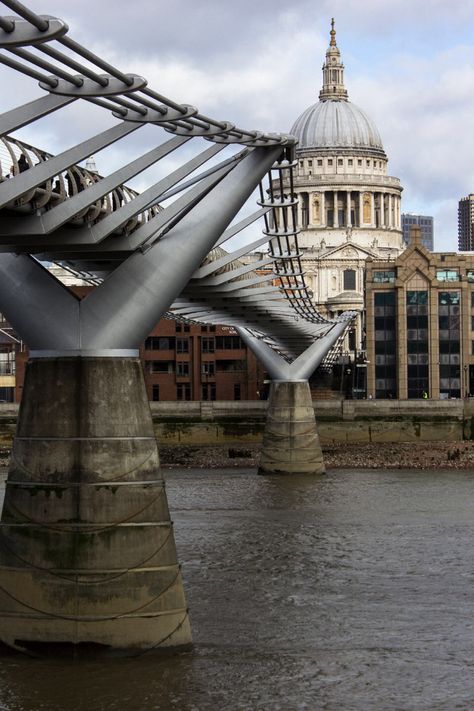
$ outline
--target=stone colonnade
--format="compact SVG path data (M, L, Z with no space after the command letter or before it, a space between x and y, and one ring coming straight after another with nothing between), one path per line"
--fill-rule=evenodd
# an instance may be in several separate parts
M376 191L346 190L339 189L335 190L325 190L314 192L301 192L298 207L298 223L303 227L327 227L340 228L344 227L401 229L401 199L398 193L383 191Z

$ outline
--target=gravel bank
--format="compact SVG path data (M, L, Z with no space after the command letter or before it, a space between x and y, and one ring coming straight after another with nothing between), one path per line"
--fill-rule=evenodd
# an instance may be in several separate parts
M370 468L437 469L441 468L474 469L474 442L455 442L374 443L366 444L355 444L347 443L322 447L327 468ZM161 463L166 467L206 467L210 468L229 467L258 467L260 445L243 446L228 447L188 446L170 447L160 446Z

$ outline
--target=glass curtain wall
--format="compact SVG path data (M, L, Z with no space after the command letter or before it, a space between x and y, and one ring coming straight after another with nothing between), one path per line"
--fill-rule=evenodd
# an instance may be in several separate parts
M375 374L376 386L375 397L384 399L397 397L396 337L396 300L395 291L374 292L375 362Z
M429 353L428 320L428 291L407 291L406 296L407 319L407 395L409 399L429 397Z
M439 332L439 358L440 398L461 398L461 374L460 331L460 291L438 292Z

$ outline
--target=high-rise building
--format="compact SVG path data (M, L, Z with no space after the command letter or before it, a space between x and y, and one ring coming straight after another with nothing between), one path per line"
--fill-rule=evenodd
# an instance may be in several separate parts
M411 213L401 214L404 241L408 244L410 243L410 229L415 226L420 228L421 234L421 241L424 246L431 251L433 251L434 245L434 222L432 216L418 215Z
M459 202L458 207L458 249L461 251L474 251L474 194L470 193L467 197L462 198Z

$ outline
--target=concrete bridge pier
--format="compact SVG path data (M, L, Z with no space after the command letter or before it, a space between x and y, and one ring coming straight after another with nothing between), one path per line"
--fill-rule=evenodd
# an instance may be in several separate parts
M164 484L140 362L134 357L49 357L32 359L28 363L18 427L14 443L0 530L0 637L9 645L34 651L39 645L92 643L113 648L179 647L191 643L191 632Z
M258 474L320 474L325 472L325 468L308 380L287 381L274 380L271 384L259 469Z
M350 322L345 321L326 325L312 345L291 363L287 362L263 341L244 328L237 329L242 339L260 361L272 378L260 461L259 474L325 474L325 468L308 379L334 344L342 335Z

